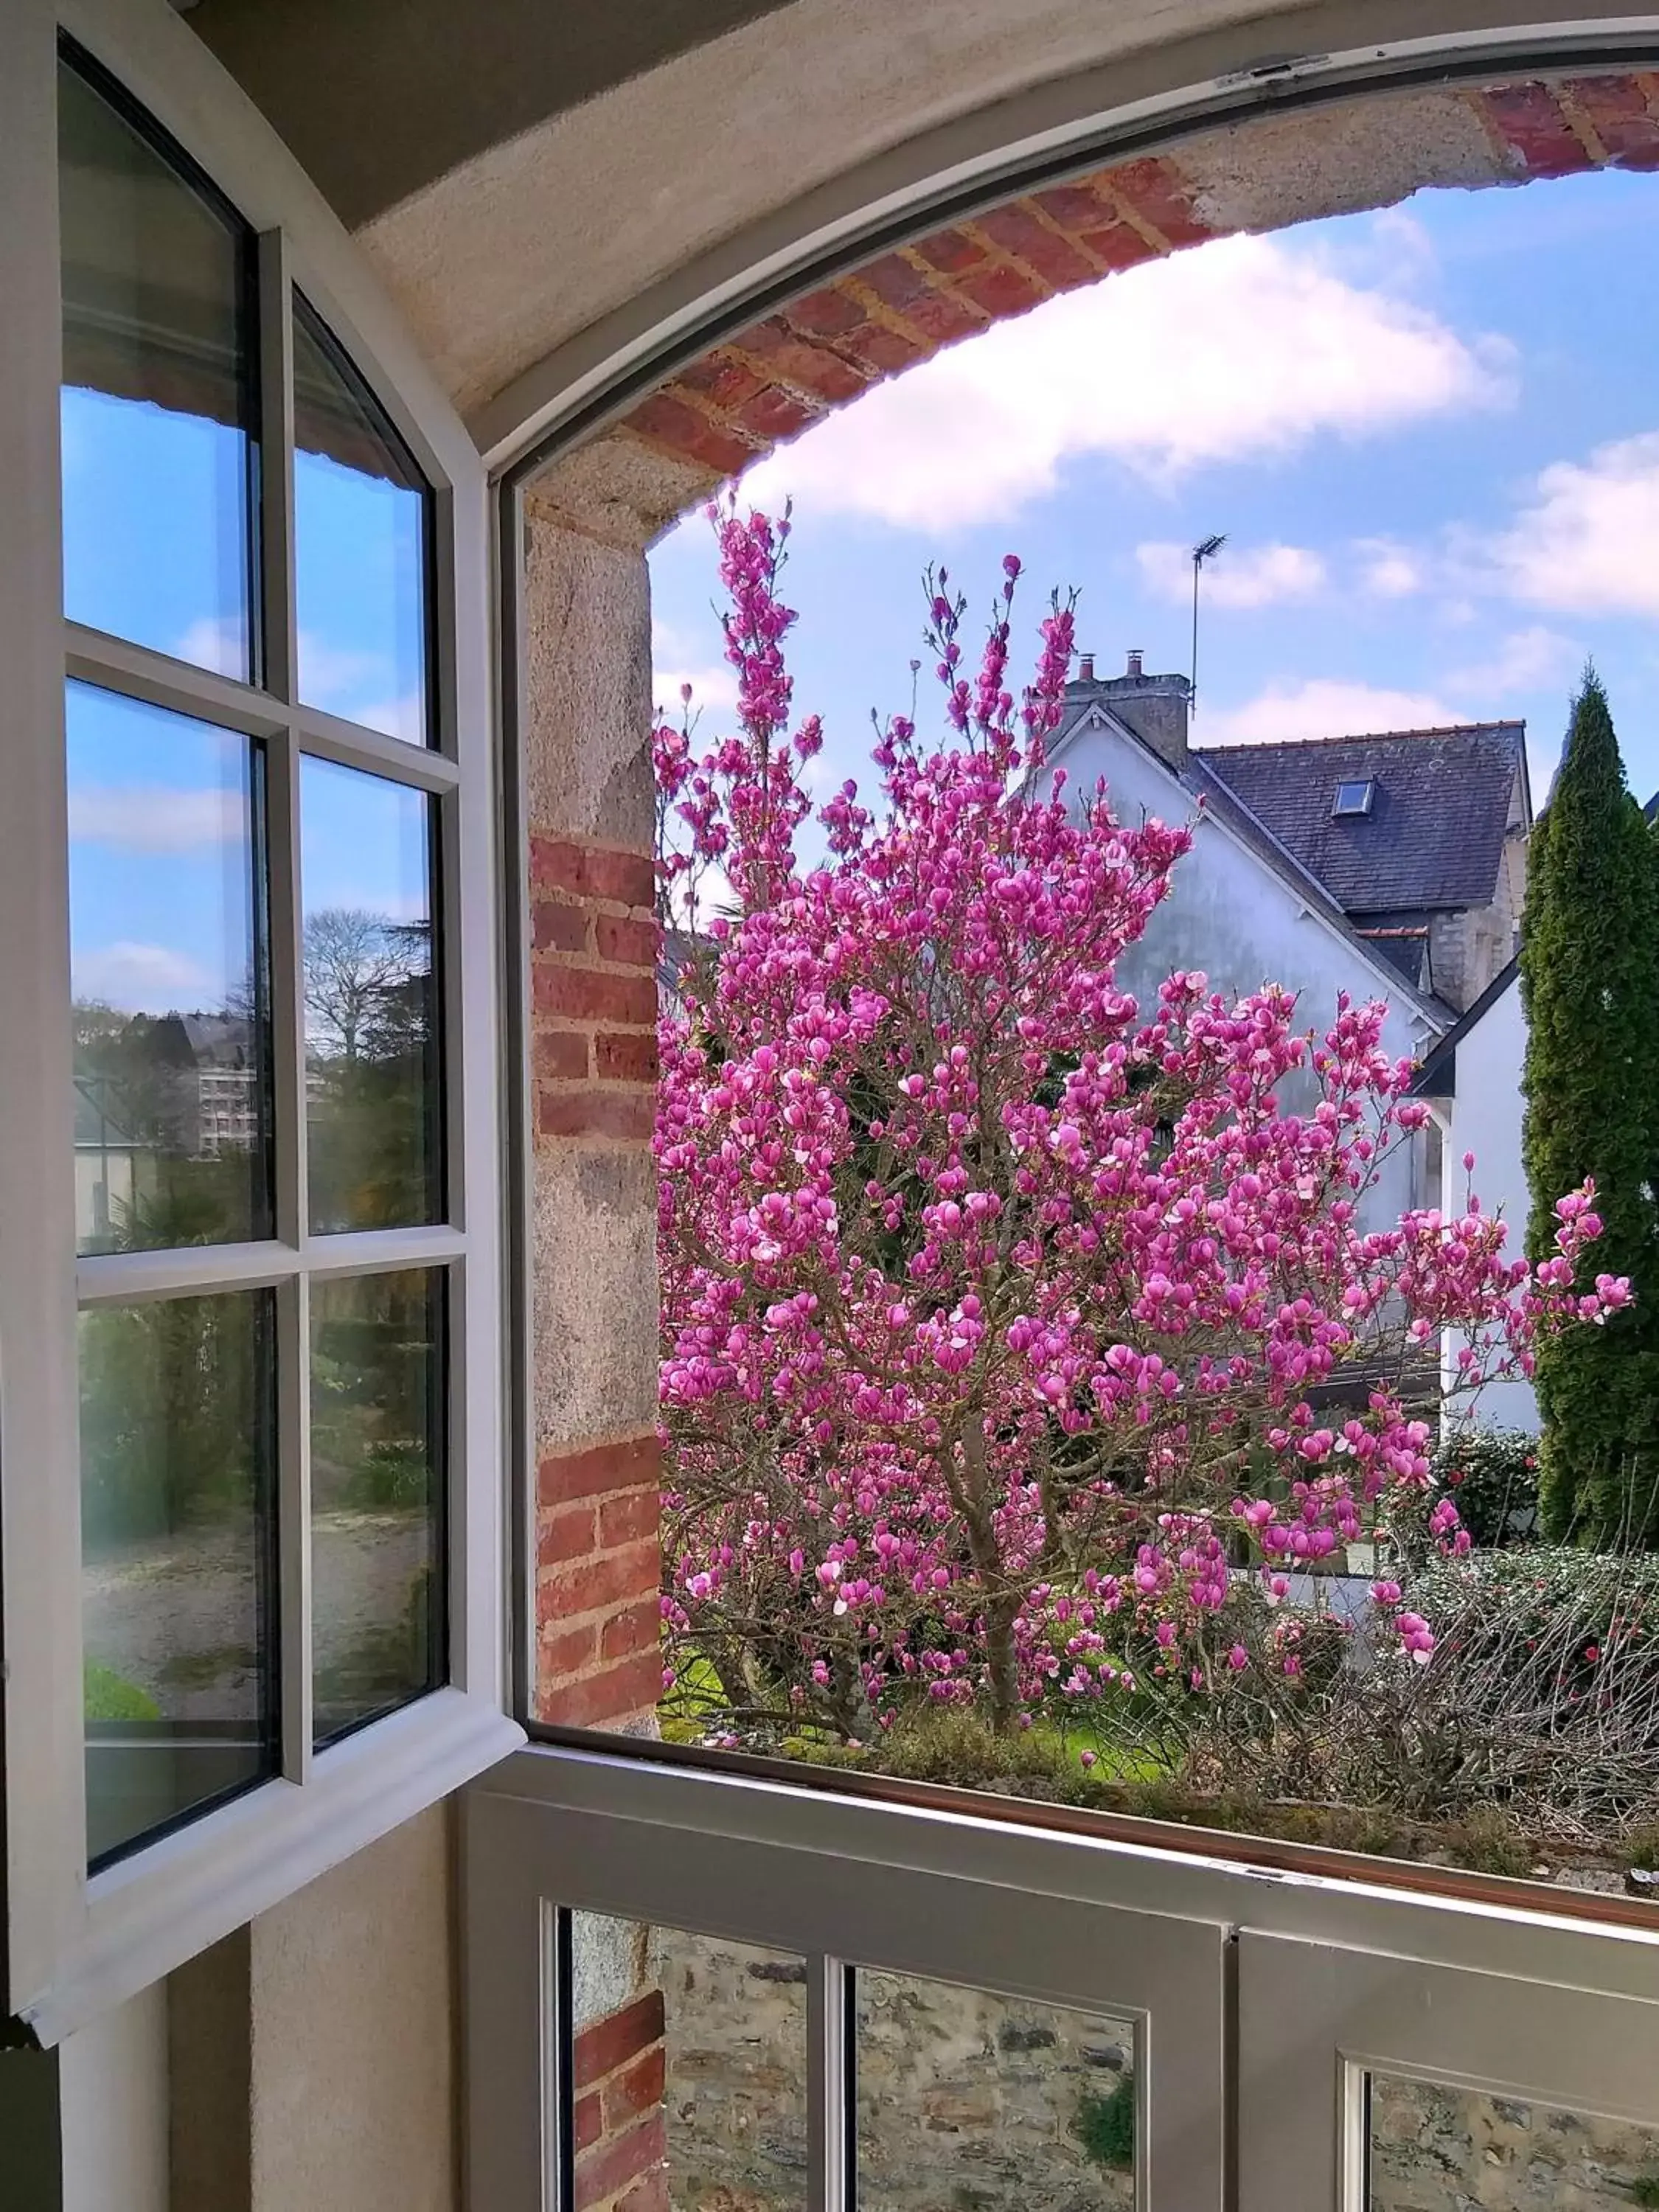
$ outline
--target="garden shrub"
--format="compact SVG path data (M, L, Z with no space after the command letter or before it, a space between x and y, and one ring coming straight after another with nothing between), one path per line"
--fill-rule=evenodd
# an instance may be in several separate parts
M1430 1486L1424 1492L1398 1495L1389 1506L1392 1533L1406 1559L1419 1565L1437 1549L1428 1527L1430 1514L1442 1498L1449 1498L1474 1547L1492 1549L1532 1540L1536 1535L1539 1503L1538 1440L1526 1431L1509 1427L1468 1425L1447 1433L1432 1458Z
M1135 2092L1133 2075L1125 2073L1105 2095L1088 2089L1083 2093L1072 2127L1085 2156L1094 2164L1109 2170L1133 2171L1135 2160Z

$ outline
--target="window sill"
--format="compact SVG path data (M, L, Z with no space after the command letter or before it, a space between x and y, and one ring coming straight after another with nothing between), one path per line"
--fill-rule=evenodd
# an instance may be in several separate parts
M278 1779L246 1795L84 1883L79 1923L46 1986L19 2011L43 2045L52 2045L474 1778L525 1742L525 1731L492 1704L452 1688L439 1691L318 1755L305 1787Z

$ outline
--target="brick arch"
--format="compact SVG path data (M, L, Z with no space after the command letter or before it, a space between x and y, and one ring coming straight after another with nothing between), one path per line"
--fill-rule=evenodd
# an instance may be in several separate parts
M1659 170L1659 75L1610 75L1364 94L1321 108L1256 117L1011 201L905 245L808 292L690 362L602 433L556 457L525 483L520 579L529 922L527 1059L534 1325L529 1447L536 1467L535 1711L556 1724L650 1729L658 1687L659 1473L655 1424L654 1182L649 1148L656 1072L653 896L648 543L721 481L878 384L973 333L1066 292L1213 238L1396 203L1423 185L1510 186L1606 167Z
M795 300L683 367L621 420L619 436L684 470L684 504L872 388L963 338L1116 272L1221 236L1399 202L1423 185L1510 186L1603 168L1659 169L1659 76L1641 71L1394 95L1378 91L1310 113L1255 119L1200 134L1170 154L1136 158L1015 199L902 246Z

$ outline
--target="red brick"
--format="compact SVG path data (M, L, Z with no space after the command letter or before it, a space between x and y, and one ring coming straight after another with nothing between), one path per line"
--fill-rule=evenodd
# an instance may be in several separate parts
M593 1502L584 1500L539 1512L537 1523L537 1556L538 1565L548 1566L588 1557L599 1549L607 1547L599 1529L598 1511ZM625 1540L619 1536L611 1542Z
M659 1073L657 1038L649 1033L600 1031L595 1038L596 1073L601 1080L654 1085Z
M538 1501L543 1506L607 1496L660 1483L661 1447L654 1433L618 1442L592 1446L576 1453L550 1455L542 1460L538 1469Z
M538 1644L537 1660L538 1677L544 1683L585 1674L593 1668L599 1660L597 1624L590 1621L574 1628L560 1630ZM540 1619L541 1601L538 1594L538 1629L549 1627L550 1621Z
M927 291L903 312L912 325L936 348L981 330L985 325L984 315L975 313L967 299L941 289Z
M538 892L553 892L568 898L589 898L651 910L654 904L656 878L653 863L649 854L611 847L584 846L541 835L531 836L531 875L532 889Z
M570 1728L605 1728L625 1723L654 1709L661 1694L662 1662L654 1650L562 1686L556 1686L543 1702L543 1717Z
M661 1618L659 1601L655 1597L641 1600L605 1620L599 1632L599 1657L606 1663L633 1656L641 1652L658 1652L660 1647Z
M653 1990L583 2029L576 2035L574 2055L574 2083L577 2090L586 2090L663 2039L666 2029L663 1993Z
M586 854L584 848L567 842L534 834L530 838L532 887L538 891L556 890L580 897L585 883Z
M858 270L857 280L870 289L883 304L902 313L908 313L912 305L922 299L932 289L930 277L898 253L890 253Z
M1047 287L1010 265L997 265L971 273L960 281L960 289L993 319L1017 315L1036 306L1049 295Z
M931 349L918 341L884 325L871 322L854 337L843 342L844 347L861 365L878 377L897 373L927 357Z
M855 397L866 388L866 380L839 353L821 341L798 336L780 319L775 318L744 332L737 342L764 360L775 377L798 392L836 404ZM752 427L761 427L751 421L752 410L769 405L764 394L739 411L739 419Z
M655 1541L643 1541L589 1560L574 1563L546 1574L538 1583L538 1611L541 1592L546 1592L547 1617L574 1620L583 1615L657 1595L660 1581L660 1551Z
M1562 88L1594 129L1614 167L1646 170L1659 166L1659 121L1650 108L1643 84L1630 76L1574 79Z
M793 437L819 418L823 410L811 405L779 385L769 386L748 402L738 411L738 419L744 428L764 441Z
M532 1000L535 1013L576 1020L595 1020L638 1027L654 1026L658 1012L656 985L653 975L603 971L580 966L538 963L532 971Z
M577 2203L586 2206L601 2206L629 2182L664 2163L666 2148L665 2119L659 2112L627 2130L623 2135L609 2140L578 2159L576 2176Z
M615 2202L614 2212L672 2212L665 2171L659 2170L639 2179Z
M626 427L647 441L705 465L722 476L738 473L754 459L754 448L709 421L685 402L660 391L645 400L625 418Z
M660 1523L660 1492L654 1485L621 1495L599 1500L598 1549L606 1550L647 1538L656 1540Z
M598 2141L604 2131L601 2113L601 2101L598 2093L592 2093L576 2100L574 2115L574 2143L578 2153L588 2148Z
M986 249L962 231L947 228L914 243L911 250L934 269L947 274L957 274L972 268L988 259Z
M858 328L866 321L866 313L861 302L852 294L833 285L809 294L791 303L785 311L789 322L798 330L828 337L841 337Z
M1533 82L1485 89L1477 95L1492 125L1530 177L1554 177L1589 169L1596 166L1573 130L1550 87Z
M604 2118L606 2133L618 2133L638 2116L653 2110L662 2103L665 2083L665 2051L660 2044L638 2058L624 2071L607 2081L603 2094Z
M651 911L654 904L656 884L654 864L649 854L596 845L584 849L584 885L590 896Z
M1127 222L1117 222L1085 234L1079 242L1110 272L1118 271L1158 257L1159 251Z
M633 965L654 971L659 947L659 931L656 921L633 915L619 916L601 913L595 919L595 945L599 957L605 961Z
M543 1088L538 1094L538 1127L540 1135L550 1138L589 1137L643 1144L650 1139L655 1125L655 1092L643 1088L611 1086L605 1088Z
M1064 289L1091 280L1099 274L1094 264L1071 243L1040 221L1029 208L1015 203L990 213L980 220L979 228L1006 251L1017 256L1054 289Z
M534 1036L532 1056L534 1070L538 1078L550 1080L586 1079L590 1072L589 1037L586 1031L564 1030L538 1031Z
M549 901L537 901L532 907L533 942L536 949L569 952L581 951L586 945L591 915L580 906Z
M672 383L702 393L720 408L728 408L739 404L761 388L764 381L746 362L722 348L706 355L679 370Z
M1147 157L1118 166L1105 173L1104 180L1120 201L1147 221L1173 248L1200 242L1216 234L1195 212L1188 183L1174 163L1161 157Z
M1041 190L1031 196L1033 204L1066 231L1075 233L1097 227L1107 211L1091 181L1085 179Z

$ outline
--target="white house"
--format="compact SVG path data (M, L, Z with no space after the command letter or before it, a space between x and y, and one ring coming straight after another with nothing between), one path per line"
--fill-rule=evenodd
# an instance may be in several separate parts
M1522 1153L1522 1083L1527 1034L1520 989L1518 960L1511 959L1427 1057L1415 1088L1429 1101L1443 1134L1448 1203L1460 1200L1466 1180L1471 1182L1486 1212L1499 1212L1509 1224L1510 1249L1520 1251L1529 1199ZM1532 1384L1517 1376L1492 1382L1481 1390L1474 1413L1482 1423L1521 1428L1535 1433L1540 1425ZM1463 1339L1449 1331L1445 1346L1446 1380L1451 1381ZM1468 1178L1462 1164L1465 1154L1473 1154L1477 1165Z
M1049 788L1060 771L1079 799L1103 780L1121 819L1156 817L1191 825L1194 848L1175 871L1170 893L1119 969L1124 983L1146 1004L1172 969L1203 969L1221 991L1241 995L1272 981L1294 989L1310 1026L1333 1012L1340 993L1389 1003L1385 1042L1395 1055L1425 1060L1514 949L1531 815L1521 723L1198 750L1188 744L1189 685L1183 676L1145 674L1136 653L1121 678L1100 679L1085 655L1042 775ZM1367 1217L1376 1223L1440 1198L1439 1127L1394 1158L1368 1202Z

